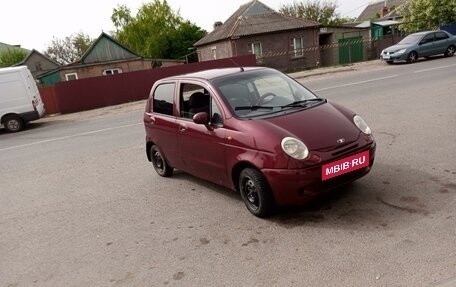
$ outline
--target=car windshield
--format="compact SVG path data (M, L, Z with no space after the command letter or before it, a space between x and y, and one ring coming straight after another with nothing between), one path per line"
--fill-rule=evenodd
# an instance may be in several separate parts
M407 44L413 44L419 42L422 37L422 35L419 35L413 34L406 37L397 44L400 44L402 45Z
M286 75L278 71L270 69L260 69L256 70L248 70L215 79L211 81L219 90L236 115L242 118L247 118L271 115L280 112L288 111L298 108L308 108L323 101L303 86Z

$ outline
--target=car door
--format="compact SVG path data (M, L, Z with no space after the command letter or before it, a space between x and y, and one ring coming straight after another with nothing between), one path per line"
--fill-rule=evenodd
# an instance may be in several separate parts
M433 55L434 55L435 51L434 42L434 32L433 32L425 35L422 39L419 44L419 48L418 55L421 57L427 57Z
M448 42L449 37L446 33L439 31L435 33L435 43L434 41L435 49L435 54L444 54L449 45Z
M144 116L144 122L148 141L150 141L157 145L164 155L168 163L172 166L178 168L181 166L181 161L180 154L177 143L177 126L175 112L175 100L174 102L176 84L172 82L159 83L156 87L155 87L149 100L150 102L148 106L150 110L146 110Z
M189 82L181 82L179 96L179 117L177 118L178 132L178 142L184 170L189 173L199 177L221 185L230 186L230 177L225 158L225 152L226 130L223 126L223 115L216 99L206 86ZM211 121L207 126L193 122L193 116L199 112L207 112ZM202 100L193 100L196 98L202 98Z

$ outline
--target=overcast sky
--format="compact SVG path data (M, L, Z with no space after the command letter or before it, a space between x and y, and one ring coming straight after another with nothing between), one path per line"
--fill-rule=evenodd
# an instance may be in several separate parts
M153 1L139 0L90 0L67 1L45 0L36 1L24 0L2 0L0 18L0 42L15 45L19 45L28 49L35 49L42 52L47 48L54 37L61 39L76 33L81 32L89 35L93 38L97 38L102 31L110 33L114 28L110 19L113 9L120 4L127 5L135 15L142 3L148 3ZM189 20L198 26L210 32L215 21L224 21L242 5L250 1L248 0L168 0L168 4L185 19ZM367 5L373 0L338 0L338 13L342 16L357 17ZM265 4L277 11L281 5L293 3L295 0L261 0Z

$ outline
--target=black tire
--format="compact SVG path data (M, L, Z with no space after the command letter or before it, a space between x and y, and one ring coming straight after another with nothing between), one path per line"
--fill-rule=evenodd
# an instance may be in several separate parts
M263 175L258 171L254 169L250 168L246 168L241 171L239 178L239 190L242 198L248 210L254 215L261 218L267 217L273 213L275 209L275 204L274 199L267 182Z
M417 52L413 51L411 52L410 52L407 58L407 62L410 63L414 63L418 60L418 56Z
M11 116L7 116L4 122L4 126L7 131L13 133L13 132L17 132L22 131L25 125L23 120L19 117L14 115L9 115Z
M164 177L168 177L172 175L173 173L173 169L167 162L163 154L160 150L157 145L152 145L150 149L150 158L153 166L155 170L160 176Z
M446 49L446 50L444 54L445 57L450 57L454 55L456 51L456 47L452 45L450 46Z

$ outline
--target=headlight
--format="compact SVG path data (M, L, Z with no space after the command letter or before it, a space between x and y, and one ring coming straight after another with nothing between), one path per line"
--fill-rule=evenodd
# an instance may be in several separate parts
M406 50L407 49L402 49L400 50L399 50L395 53L399 54L403 54Z
M360 116L356 115L353 118L354 124L364 133L368 135L370 135L372 133L371 130L367 124Z
M291 137L285 137L281 142L281 146L284 152L288 155L296 159L304 159L308 157L309 153L309 151L306 145L301 141L295 138Z

